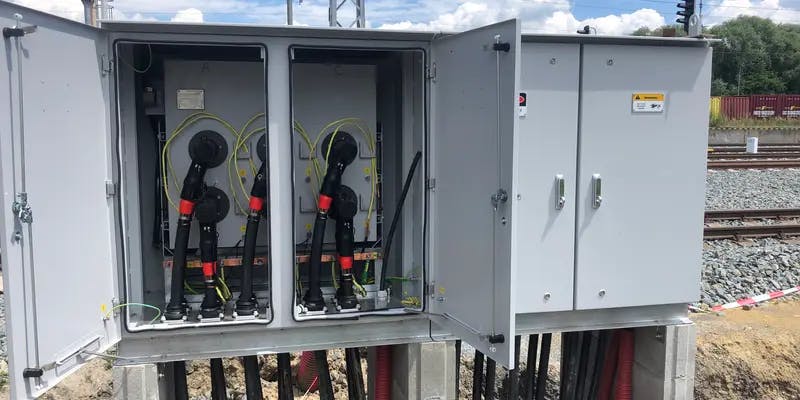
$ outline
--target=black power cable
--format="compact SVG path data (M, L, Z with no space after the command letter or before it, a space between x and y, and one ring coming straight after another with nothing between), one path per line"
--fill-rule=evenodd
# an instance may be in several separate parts
M209 187L202 199L198 204L195 213L200 225L200 240L199 247L205 287L204 297L201 306L201 318L222 318L222 304L217 294L217 266L218 260L217 247L218 243L217 224L225 218L230 206L227 196L224 192L217 188Z
M361 362L359 348L345 348L346 368L346 372L348 392L348 398L351 400L365 400L366 396L363 383L363 378L361 366Z
M280 353L277 355L278 367L278 400L290 400L294 399L292 385L292 373L289 353Z
M507 398L510 400L518 400L519 396L519 368L521 336L515 336L514 359L514 365L511 365L513 369L509 370L508 375L508 387Z
M311 253L309 263L308 288L303 299L305 307L310 311L322 311L325 305L320 285L322 262L322 250L328 214L334 198L340 187L342 175L346 167L353 162L357 155L358 151L357 143L351 135L340 131L334 136L330 135L323 142L323 149L330 149L326 152L327 170L319 194L318 210L313 229Z
M320 400L334 400L334 395L331 377L330 373L330 369L327 358L327 350L319 350L314 352L314 354L319 382L318 388Z
M358 307L358 301L353 289L354 283L354 278L352 272L354 260L354 248L355 236L354 232L353 219L358 210L358 198L355 192L349 187L345 185L341 185L334 199L331 211L331 217L336 220L335 239L338 256L341 272L340 286L336 293L337 305L343 309L353 309Z
M171 363L173 375L174 392L175 400L189 400L185 361L176 361Z
M210 359L211 387L212 385L211 396L212 400L227 400L226 384L222 359L218 358Z
M536 392L536 364L538 345L538 334L530 334L528 340L527 363L526 372L524 378L525 384L524 386L528 389L525 393L524 400L533 400Z
M421 159L422 154L421 151L417 151L407 174L400 198L396 207L386 239L384 240L383 263L380 279L380 290L386 290L386 274L393 237L402 211L403 205L408 194L415 171Z
M267 194L266 179L266 163L262 162L261 166L257 174L251 190L250 209L247 220L244 242L244 248L241 266L242 270L241 281L241 289L239 298L236 303L236 311L237 315L254 315L257 310L257 302L253 292L253 281L252 276L257 240L258 229L260 220L263 214L263 205Z
M537 380L535 394L535 400L544 400L546 392L546 388L548 376L548 370L551 346L552 333L547 333L542 335L541 348L539 358L539 362L537 374Z
M476 349L474 355L473 381L473 385L472 400L481 400L482 398L483 379L484 361L484 354Z
M263 399L258 356L254 355L242 357L244 366L246 395L247 399Z
M485 384L484 395L486 399L495 399L496 389L496 361L488 356L486 359L486 371Z
M184 276L186 265L186 256L192 219L196 202L201 198L205 190L203 180L207 169L215 167L221 164L227 155L227 143L218 133L211 131L201 131L192 138L189 145L189 152L192 162L183 183L180 196L179 217L176 230L176 237L174 245L170 296L170 300L165 310L164 315L167 320L182 320L186 314L187 306L184 296Z

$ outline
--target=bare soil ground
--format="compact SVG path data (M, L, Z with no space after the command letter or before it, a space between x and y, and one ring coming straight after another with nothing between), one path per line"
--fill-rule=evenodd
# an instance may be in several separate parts
M730 310L721 315L712 313L692 316L698 327L695 392L695 397L700 400L723 399L729 400L762 399L800 399L800 302L796 298L791 301L783 301L769 304L749 310Z
M698 328L695 397L700 400L800 399L800 300L796 298L764 305L750 310L733 310L720 314L712 313L691 315ZM111 361L95 359L77 373L69 377L42 397L49 400L64 399L113 399L111 380ZM189 364L187 376L191 399L208 399L210 394L208 361L196 361ZM229 399L241 399L244 394L243 369L237 359L225 359ZM277 368L274 355L261 358L261 377L265 398L277 398ZM337 399L347 399L343 351L331 351L329 358ZM471 354L463 354L461 368L461 399L470 399L473 360ZM559 341L555 336L549 374L551 378L557 378ZM296 399L318 399L317 394L295 391ZM0 379L0 399L8 399L7 383ZM4 361L0 361L0 376L8 369ZM505 373L498 368L498 383L502 382ZM362 368L366 373L366 361Z

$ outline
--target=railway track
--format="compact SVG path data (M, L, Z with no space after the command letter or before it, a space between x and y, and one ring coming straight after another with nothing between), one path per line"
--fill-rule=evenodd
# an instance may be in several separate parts
M747 153L744 146L738 145L720 145L708 147L707 155L707 169L755 169L778 168L800 168L800 145L776 145L760 146L757 153Z
M756 169L779 168L800 168L800 158L796 159L757 159L753 160L741 159L716 160L712 159L707 161L707 169Z
M783 238L794 236L800 236L800 224L792 223L767 224L732 226L728 225L714 226L704 226L704 239L708 240L731 239L738 240L748 238L778 237ZM748 210L721 210L705 211L705 224L711 224L734 220L749 221L769 219L780 220L796 219L800 218L800 209L752 209Z
M770 159L793 158L800 159L800 151L784 152L771 152L748 153L744 152L709 152L707 156L709 160L726 159Z
M766 152L793 152L800 151L800 145L760 145L758 148L759 153ZM747 148L743 145L718 145L714 146L709 146L709 152L745 152Z

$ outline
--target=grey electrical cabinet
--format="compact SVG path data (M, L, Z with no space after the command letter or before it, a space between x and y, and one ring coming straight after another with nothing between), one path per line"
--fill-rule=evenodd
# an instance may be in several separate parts
M513 335L523 332L643 325L680 320L697 293L710 53L707 41L691 39L650 39L520 35L520 22L512 20L457 34L284 27L192 25L115 22L98 29L0 1L6 60L0 67L0 107L6 117L0 125L1 230L12 398L35 398L96 355L117 344L118 363L141 363L460 338L504 365L513 366ZM313 267L312 235L325 199L318 195L335 140L350 141L357 150L340 182L353 206L351 271L358 302L345 308L339 300L345 268L339 246L340 220L321 229L322 268ZM208 261L196 223L182 252L177 252L176 226L187 213L184 190L197 153L196 141L213 145L215 163L206 166L200 201L213 201L217 243L213 261ZM670 214L670 227L646 234L639 224L651 206ZM243 247L250 216L260 221L253 259L246 262ZM237 304L245 285L245 265L249 268L255 313L241 314ZM306 300L314 282L320 284L321 308ZM663 153L645 160L639 149L659 145ZM207 315L207 299L221 299L218 315ZM177 318L161 314L174 302L181 308ZM214 287L205 283L213 270Z
M518 138L520 174L515 188L520 206L517 220L525 229L518 231L517 241L528 244L519 248L516 281L526 288L518 289L516 297L518 331L545 331L566 325L597 326L682 320L686 312L686 303L698 300L702 237L701 217L704 209L705 154L711 69L711 48L701 41L633 38L599 40L591 37L581 42L554 42L532 36L522 39L521 95L528 100L520 110ZM648 225L648 221L659 217L658 227Z

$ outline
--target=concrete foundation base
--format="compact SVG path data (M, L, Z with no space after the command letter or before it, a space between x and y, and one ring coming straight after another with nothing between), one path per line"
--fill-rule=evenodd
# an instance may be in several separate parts
M447 400L455 398L456 386L455 341L434 342L400 345L393 346L393 366L392 399L422 400ZM372 393L374 380L372 374L373 368L369 368L370 393ZM368 361L370 366L374 365L374 352L371 348Z
M695 368L696 338L696 327L692 324L640 328L636 329L635 344L635 361L633 378L634 388L633 399L653 399L674 400L693 399Z
M163 374L160 373L159 368L156 364L142 364L144 365L120 366L114 366L112 371L114 398L116 400L164 400L172 398L165 395L165 391L163 385Z

